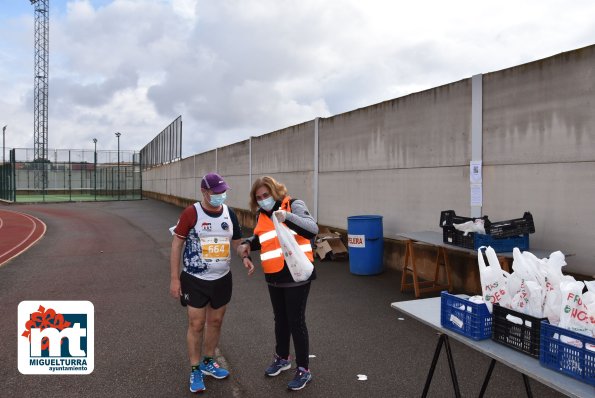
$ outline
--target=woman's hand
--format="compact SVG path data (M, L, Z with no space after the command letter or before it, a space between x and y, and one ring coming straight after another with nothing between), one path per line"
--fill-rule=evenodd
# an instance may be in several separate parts
M275 217L276 217L279 222L284 222L286 219L286 211L284 210L278 210L274 212Z
M254 265L251 260L250 257L246 256L247 257L243 257L242 260L244 267L248 270L247 275L250 276L253 274L254 270Z

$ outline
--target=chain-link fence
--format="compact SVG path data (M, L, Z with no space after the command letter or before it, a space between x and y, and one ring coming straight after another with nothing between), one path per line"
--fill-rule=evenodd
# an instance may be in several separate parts
M5 163L3 158L3 163L0 163L0 200L15 202L15 195L14 182L15 178L14 171L14 162L12 161L14 154L14 150L9 150L9 157L10 161Z
M6 186L6 196L10 196L9 189L13 190L13 199L4 199L19 202L60 201L125 200L142 199L142 183L139 152L130 151L103 151L75 150L48 150L49 159L35 159L33 149L16 149L11 151L14 155L7 167L12 173L12 178L3 175L11 172L1 174L0 187Z

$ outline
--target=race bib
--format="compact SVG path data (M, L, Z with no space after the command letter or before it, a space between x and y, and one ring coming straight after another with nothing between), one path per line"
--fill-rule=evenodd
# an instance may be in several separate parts
M205 260L211 260L216 262L221 261L228 261L231 259L230 254L230 242L229 238L225 237L201 237L200 240L202 251L202 258Z

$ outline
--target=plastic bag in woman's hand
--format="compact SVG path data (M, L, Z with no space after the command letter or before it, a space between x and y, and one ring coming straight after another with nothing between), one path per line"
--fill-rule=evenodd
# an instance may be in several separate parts
M276 216L272 217L277 237L281 246L282 254L293 278L297 282L307 281L313 272L313 265L308 258L296 240L289 228L285 225L279 222Z

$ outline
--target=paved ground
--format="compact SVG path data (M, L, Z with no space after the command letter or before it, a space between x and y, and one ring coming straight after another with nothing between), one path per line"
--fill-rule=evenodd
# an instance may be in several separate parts
M0 268L0 374L1 396L12 397L158 397L191 396L187 389L188 368L185 344L186 315L179 303L168 296L169 277L168 264L170 238L167 228L175 223L181 209L151 200L130 202L110 202L13 206L18 210L39 217L49 227L46 236L25 253ZM399 320L400 314L390 308L390 302L413 299L412 295L399 293L400 272L389 270L380 275L363 277L350 274L348 262L316 262L319 279L313 283L307 314L311 340L313 382L300 392L287 392L286 384L292 374L287 372L275 378L267 378L262 374L271 357L274 345L272 314L262 272L248 279L238 260L233 260L234 295L226 316L220 350L232 373L228 380L207 379L206 397L280 397L296 395L304 397L419 397L438 337L433 330L412 319ZM24 376L17 371L17 306L22 300L90 300L95 305L95 370L90 376ZM453 341L454 357L463 396L477 396L489 359ZM496 365L486 397L521 396L525 393L521 375L502 365ZM454 396L446 361L442 354L430 391L429 397ZM563 396L532 380L533 395L546 398ZM367 375L368 381L358 381L357 374Z

